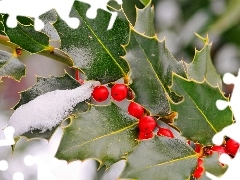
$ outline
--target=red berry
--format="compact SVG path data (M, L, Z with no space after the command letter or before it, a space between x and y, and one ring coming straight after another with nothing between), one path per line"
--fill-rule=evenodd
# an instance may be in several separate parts
M238 143L232 139L228 139L230 140L227 140L226 145L226 149L228 153L234 156L235 156L236 153L239 147L239 143Z
M104 86L96 86L93 91L92 96L96 101L100 102L105 101L108 97L109 93L107 88Z
M170 138L174 138L174 136L172 132L168 129L166 128L162 128L160 127L157 133L157 135L161 136L165 136Z
M128 89L126 85L122 84L115 84L111 89L111 95L113 99L117 101L121 101L125 99L126 98L128 93Z
M214 145L211 149L213 151L215 151L219 153L219 154L226 153L227 153L227 151L225 147L221 146Z
M140 118L141 118L144 112L144 110L142 106L141 105L134 102L131 102L128 107L128 113L133 116L139 119Z
M193 177L197 178L197 179L201 177L204 171L204 168L201 166L197 166L197 167L194 172L193 175Z
M201 144L197 143L195 145L195 151L196 153L200 153L200 152L202 148Z
M156 125L156 121L150 116L145 116L141 118L138 125L140 131L142 131L144 133L150 133L155 129Z
M203 160L200 158L198 158L197 164L197 168L198 167L203 165Z
M153 133L152 132L148 133L144 133L140 131L139 134L138 138L139 140L152 138L153 137Z

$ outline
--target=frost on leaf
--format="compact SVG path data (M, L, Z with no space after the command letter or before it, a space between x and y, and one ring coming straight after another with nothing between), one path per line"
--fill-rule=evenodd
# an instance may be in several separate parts
M126 19L121 11L119 12L113 27L112 29L107 31L106 29L109 23L109 20L111 17L110 13L102 10L99 10L95 19L89 19L86 15L86 13L89 9L89 5L75 1L72 12L72 16L76 17L81 20L81 25L76 29L72 29L68 27L66 23L59 17L54 26L58 32L61 39L61 45L59 49L63 51L72 59L75 67L83 72L88 80L94 80L99 81L103 84L115 81L127 75L129 68L127 62L121 58L125 53L124 49L121 46L127 43L129 36L129 25Z

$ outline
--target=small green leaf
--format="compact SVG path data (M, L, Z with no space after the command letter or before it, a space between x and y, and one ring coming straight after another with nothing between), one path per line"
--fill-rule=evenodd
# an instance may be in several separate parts
M155 35L154 22L154 9L155 8L151 7L151 2L152 1L146 0L150 2L148 2L147 6L142 9L138 9L137 7L137 17L136 22L134 28L135 30L141 34L143 34L151 37Z
M33 25L24 25L18 22L18 24L16 28L9 28L6 24L6 20L8 17L8 15L4 15L4 25L5 29L4 33L7 35L11 42L18 45L23 49L30 52L31 53L36 53L46 49L49 49L49 37L45 34L41 32L35 31ZM29 24L31 21L32 20L26 17L22 18L19 17L23 23L25 23Z
M45 94L45 93L57 90L64 90L77 88L81 85L67 73L63 76L61 77L51 77L49 78L37 77L37 83L26 91L21 92L21 98L14 108L15 110L22 105L25 104L39 96ZM30 139L33 138L39 138L50 139L52 135L58 127L59 125L58 125L51 130L47 130L45 133L41 133L41 130L34 130L30 132L25 133L21 136L24 136ZM89 105L85 102L79 102L74 109L73 113L76 114L87 111Z
M108 106L91 106L90 110L84 113L80 114L75 118L73 118L69 126L64 129L64 133L62 138L57 152L55 156L59 159L63 159L69 162L76 160L84 160L90 158L96 159L103 165L110 166L124 156L134 148L138 143L136 140L137 136L137 120L135 119L126 112L122 110L117 106L112 103Z
M219 153L215 152L210 156L206 156L208 157L203 158L204 164L203 162L203 166L205 170L205 171L206 173L206 171L216 176L220 176L226 172L228 167L227 165L222 166L219 162ZM198 180L210 180L206 175L205 172L200 179Z
M95 80L99 81L104 84L115 81L123 77L126 77L129 69L127 62L119 57L125 55L124 49L120 46L127 43L129 35L129 25L127 21L121 12L118 12L118 16L116 20L112 29L108 30L107 29L111 15L110 13L102 10L98 10L97 18L93 19L86 18L86 13L89 8L89 5L76 1L73 7L72 16L76 17L80 20L81 24L77 29L73 29L68 26L65 22L60 19L58 19L54 26L57 30L61 39L61 44L60 49L70 56L74 63L74 67L82 70L85 74L88 80Z
M1 51L0 49L0 77L10 77L18 81L20 81L23 76L25 76L25 74L26 66L10 53L5 51Z
M171 107L172 111L178 112L178 119L174 123L175 126L179 128L183 136L195 142L198 142L204 145L212 145L212 138L216 133L220 131L225 127L233 123L232 118L232 113L229 107L222 111L218 110L216 106L216 101L219 99L223 100L228 101L221 92L218 87L214 87L209 84L205 81L200 83L194 81L190 81L179 76L173 73L173 85L171 88L171 90L184 97L183 101L176 103L171 102Z
M200 51L196 50L194 59L193 60L190 64L186 64L187 70L187 75L189 80L195 80L199 82L203 82L205 78L207 81L207 82L213 86L218 86L221 90L222 86L222 81L214 66L213 66L210 54L212 44L209 44L208 41L209 41L208 37L206 38L202 38L202 39L205 43L204 47Z
M133 28L131 32L130 40L126 47L126 54L124 57L128 62L130 66L131 72L131 78L133 82L130 86L134 91L136 95L134 101L138 102L147 109L153 114L168 114L170 110L168 101L167 97L167 93L176 100L174 94L169 92L169 87L172 83L172 71L186 78L183 62L177 62L167 49L165 46L165 42L159 42L156 37L148 37L137 33Z
M130 179L147 180L145 179L158 180L160 179L165 180L183 180L188 179L196 166L197 162L197 156L194 151L189 145L178 139L173 138L173 139L165 137L160 137L156 136L153 138L148 140L144 140L140 142L139 146L136 147L127 157L126 166L119 179Z

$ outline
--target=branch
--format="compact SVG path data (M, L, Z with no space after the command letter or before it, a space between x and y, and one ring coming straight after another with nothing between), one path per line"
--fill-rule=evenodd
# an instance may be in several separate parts
M37 53L38 54L52 59L62 63L70 67L74 66L73 65L73 62L70 57L66 55L61 52L58 52L57 49L56 49L49 47L49 48ZM15 49L19 48L19 46L10 42L10 40L7 36L1 35L0 36L0 44L4 45L13 49Z

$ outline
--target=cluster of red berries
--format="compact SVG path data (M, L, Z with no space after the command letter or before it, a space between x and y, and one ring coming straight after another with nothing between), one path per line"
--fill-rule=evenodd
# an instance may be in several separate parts
M215 151L219 153L219 154L224 153L226 153L233 157L235 156L240 145L240 144L232 139L228 139L225 144L224 144L220 146L214 145L211 149L211 151Z
M115 84L111 89L111 96L114 100L118 101L122 101L123 100L127 97L128 91L128 87L124 84ZM92 96L97 102L101 102L105 101L108 97L109 96L109 92L106 86L100 85L101 86L96 86L93 91Z
M193 177L198 179L199 178L201 177L204 172L203 161L200 157L199 159L198 157L197 166L193 174Z
M214 152L216 152L220 154L224 153L228 154L233 157L236 155L237 151L239 148L240 144L232 139L227 139L225 144L218 146L220 145L215 145L210 148L202 148L201 144L196 143L195 146L195 152L199 154L200 157L205 156L213 155L211 154ZM198 161L197 166L193 174L193 177L198 179L199 178L201 177L204 171L204 167L202 166L203 162L204 161L200 158L198 158ZM223 167L225 165L219 162ZM190 144L190 141L188 141L188 144Z
M174 137L173 133L168 129L159 127L153 117L144 115L144 108L138 103L131 101L128 107L128 113L133 116L140 120L138 125L139 131L139 140L151 138L153 137L153 133L154 129L158 126L159 130L158 129L157 135L162 136L166 136L172 138ZM114 100L119 101L121 101L128 97L129 88L124 84L115 84L111 89L111 96ZM109 96L109 92L106 86L101 85L96 87L95 87L93 91L92 96L97 102L101 102L105 101L108 97Z

